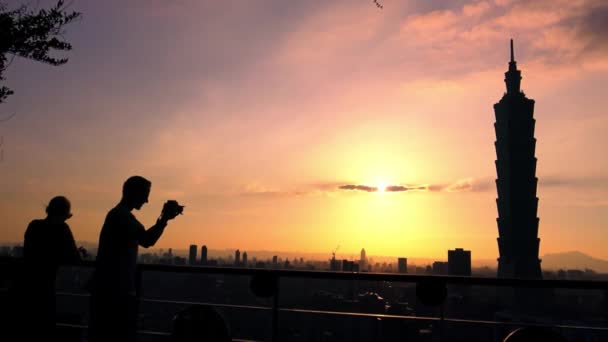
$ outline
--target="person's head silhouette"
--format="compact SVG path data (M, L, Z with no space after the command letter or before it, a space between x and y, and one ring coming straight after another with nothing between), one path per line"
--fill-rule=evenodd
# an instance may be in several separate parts
M71 208L71 204L67 198L63 196L57 196L52 198L46 208L47 217L53 220L64 221L72 217Z
M130 209L134 208L139 210L144 204L148 202L148 197L150 193L151 187L151 182L144 178L140 176L133 176L128 178L123 185L123 189L122 202L126 204Z

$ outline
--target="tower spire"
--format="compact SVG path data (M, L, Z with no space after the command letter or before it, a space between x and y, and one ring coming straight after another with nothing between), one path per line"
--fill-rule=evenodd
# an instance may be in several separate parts
M505 81L507 90L507 94L520 94L521 71L517 70L517 65L514 59L514 54L513 39L510 39L510 60L508 70L505 74Z
M510 58L511 56L510 62L515 62L514 58L514 54L513 39L510 39Z

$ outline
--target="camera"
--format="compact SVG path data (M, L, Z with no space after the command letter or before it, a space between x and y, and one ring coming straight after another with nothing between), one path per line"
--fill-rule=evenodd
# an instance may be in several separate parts
M173 200L168 200L164 205L162 210L163 214L166 214L167 216L174 217L183 213L184 206L180 205L177 201Z

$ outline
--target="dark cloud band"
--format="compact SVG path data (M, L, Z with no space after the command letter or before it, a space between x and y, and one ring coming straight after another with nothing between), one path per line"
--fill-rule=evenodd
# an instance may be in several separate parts
M377 189L379 188L370 186L362 185L356 185L349 184L345 185L339 186L339 189L344 190L355 190L369 192L375 192L379 190Z

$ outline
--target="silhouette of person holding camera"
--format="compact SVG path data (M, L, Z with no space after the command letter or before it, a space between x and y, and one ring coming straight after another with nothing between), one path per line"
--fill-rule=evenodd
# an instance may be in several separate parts
M163 233L169 221L175 218L184 209L174 201L168 201L164 206L161 214L154 225L146 230L131 212L134 208L138 210L148 201L151 188L151 182L140 176L132 176L123 184L122 198L118 204L108 212L100 234L96 266L92 285L91 308L91 335L93 341L135 341L137 321L136 266L139 245L146 248L154 245Z
M26 230L24 237L24 266L17 285L17 295L14 299L18 321L14 327L23 340L29 340L31 334L50 337L55 335L56 296L55 289L56 275L59 267L64 264L78 264L81 260L72 232L66 221L72 217L71 204L65 196L58 196L51 199L46 209L47 218L32 220Z

